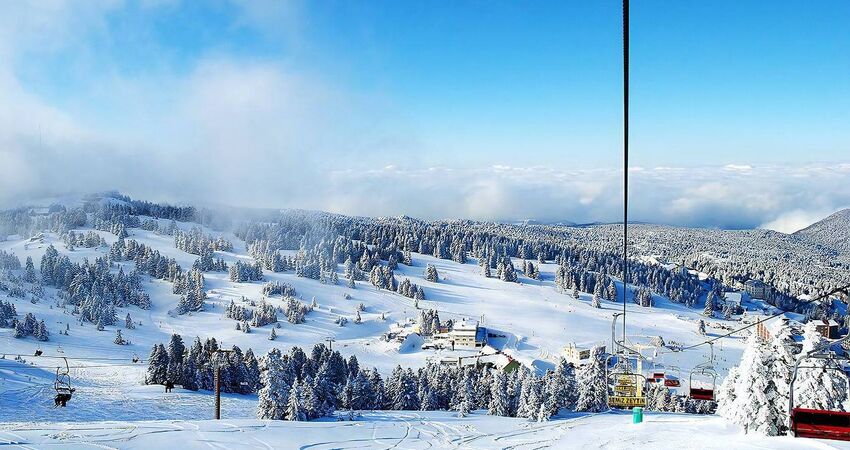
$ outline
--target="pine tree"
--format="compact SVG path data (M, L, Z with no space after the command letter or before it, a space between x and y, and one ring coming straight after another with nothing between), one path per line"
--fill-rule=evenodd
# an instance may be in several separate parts
M785 434L789 423L787 405L781 400L790 396L790 383L798 352L789 322L787 318L783 317L770 329L772 338L770 344L773 357L770 377L776 389L775 397L770 406L774 409L773 416L778 420L775 424L780 434Z
M146 375L145 382L147 384L165 384L167 379L168 357L165 347L161 344L157 344L153 346L149 359L148 357L149 365Z
M125 328L128 329L135 329L135 326L130 315L130 313L127 313L125 320Z
M704 310L702 314L707 317L712 317L714 312L714 302L715 292L710 290L706 298Z
M32 258L29 255L26 259L25 268L24 281L30 283L35 283L37 280L36 274Z
M701 318L698 323L698 333L701 335L705 336L706 334L706 328L705 323Z
M601 308L601 304L600 299L598 295L594 294L592 297L591 302L591 306L594 308Z
M290 395L291 385L286 375L286 371L290 366L283 360L279 349L273 348L262 358L259 365L261 389L258 394L258 410L257 415L259 419L266 419L281 420L285 419Z
M428 264L426 268L425 277L426 280L431 282L435 282L435 283L439 281L439 276L436 267L430 264Z
M166 380L176 384L182 384L183 365L183 361L185 349L185 345L180 334L173 333L170 339L167 350L168 362Z
M34 335L37 340L42 341L49 341L49 333L46 327L44 320L41 320L37 326L35 332L34 330Z
M114 343L118 345L125 345L126 341L124 340L120 329L116 330L116 336L114 340Z
M293 421L307 421L306 411L303 405L303 402L300 384L296 384L290 389L288 401L286 407L286 420Z
M768 435L776 435L779 431L775 425L777 421L770 406L770 401L776 401L772 397L772 383L770 369L772 362L772 357L769 347L759 334L754 332L750 336L739 367L739 378L735 387L735 400L732 408L726 410L729 420L743 427L746 433L753 432Z
M552 397L554 401L553 408L551 412L553 416L562 408L571 409L575 408L578 395L576 382L575 371L571 363L567 362L565 358L561 357L555 371L552 376L550 382L550 386L547 390L548 395Z
M605 378L605 370L604 366L605 362L602 356L602 351L601 347L594 347L591 351L591 357L590 361L579 369L576 377L579 388L579 393L575 411L600 412L608 409L606 402L607 392L607 382Z
M275 329L276 328L272 328L268 339L272 341L276 340L277 336Z
M800 368L795 383L795 407L835 411L844 411L844 400L848 398L846 377L838 364L831 360L810 358L805 360L805 368ZM814 322L810 322L805 326L802 354L806 354L811 351L824 348L828 342L817 330Z
M729 371L726 377L720 387L717 394L718 406L716 412L718 415L729 418L734 414L735 403L737 396L736 390L740 376L738 367L732 367Z

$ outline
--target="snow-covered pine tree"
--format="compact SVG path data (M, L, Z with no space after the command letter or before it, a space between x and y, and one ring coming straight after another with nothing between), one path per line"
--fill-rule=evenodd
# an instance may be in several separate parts
M790 383L798 352L789 322L787 318L782 317L771 328L771 337L770 348L773 355L771 370L771 378L775 387L775 398L771 405L774 410L773 417L777 419L776 426L781 434L785 434L789 423L787 404L783 399L787 399L790 394Z
M743 427L746 434L752 432L767 435L775 435L779 432L776 426L777 421L769 402L779 400L773 398L773 390L771 376L772 356L767 342L757 333L753 332L748 339L746 348L739 366L739 376L735 389L736 397L732 408L725 411L731 421Z
M185 345L180 334L173 333L171 337L167 348L168 364L167 369L166 380L176 384L182 385L182 377L183 369L182 367L185 349Z
M439 276L436 267L430 264L428 264L426 268L425 274L425 278L426 280L431 282L435 282L435 283L439 281Z
M704 309L702 314L707 317L712 317L714 313L714 305L715 293L712 289L707 295Z
M26 259L25 268L24 281L28 283L35 283L37 280L37 278L32 258L29 255Z
M46 327L44 320L41 320L34 328L33 334L36 339L40 341L49 341L49 333Z
M718 415L729 418L734 414L733 410L737 394L736 389L740 375L738 367L732 367L728 372L726 377L720 387L717 394L718 406L716 412Z
M149 359L148 357L149 365L145 379L145 384L165 384L167 379L168 359L168 354L163 344L157 344L153 346Z
M307 421L307 415L304 407L300 383L293 385L289 392L289 396L286 407L286 420L291 421Z
M848 397L846 376L838 365L833 361L812 358L805 361L806 368L800 368L795 383L795 407L835 411L844 411L844 403ZM823 348L828 342L816 329L815 322L809 322L805 327L802 354L806 354L815 349Z
M277 348L273 348L261 359L259 365L261 389L258 394L258 406L257 417L263 419L284 420L286 416L288 401L290 396L291 386L285 374L288 364L284 361L280 352Z
M562 357L559 361L557 366L551 377L550 386L547 390L548 394L554 398L553 408L550 414L555 415L561 408L574 409L575 407L578 395L574 367Z
M200 355L203 350L200 341L197 337L191 348L185 356L183 364L183 372L181 376L181 386L185 389L193 391L200 389L199 380L199 375Z
M607 394L607 382L605 378L605 370L604 366L605 362L602 356L602 347L594 347L591 352L591 357L587 364L579 368L576 378L579 393L575 411L599 412L609 409L606 402Z

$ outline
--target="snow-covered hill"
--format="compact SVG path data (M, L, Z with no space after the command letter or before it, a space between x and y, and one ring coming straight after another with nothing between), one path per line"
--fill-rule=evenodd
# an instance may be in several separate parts
M846 255L850 254L850 209L843 209L793 234L795 236L816 242L828 248L835 250L837 254L841 254Z
M427 297L419 301L360 280L351 289L343 279L344 264L336 264L339 284L300 276L291 270L278 272L263 270L263 281L233 282L227 272L204 271L204 288L208 294L202 310L181 315L173 313L181 296L173 293L173 283L143 274L140 287L151 297L149 310L130 305L117 308L118 324L99 328L74 314L74 306L64 303L57 288L26 280L26 267L3 271L7 284L21 288L0 290L0 300L14 304L19 319L30 313L45 323L51 337L44 343L32 337L15 338L13 329L0 327L0 422L62 421L67 422L197 419L212 416L212 397L208 391L191 392L180 389L166 395L159 386L144 386L145 360L155 344L166 343L174 332L188 341L215 337L223 347L251 348L259 357L275 346L285 351L296 345L308 351L315 344L333 340L333 348L346 357L356 355L362 367L373 367L386 376L397 366L419 368L428 362L477 354L473 349L422 350L419 344L402 346L382 338L390 329L419 317L420 310L437 310L441 319L479 321L491 336L490 345L541 375L554 367L567 344L610 346L613 314L623 311L623 303L602 299L600 308L593 308L590 293L561 293L554 287L558 264L551 260L535 264L540 276L529 278L518 269L517 283L482 276L477 258L471 256L463 263L412 251L410 264L399 264L393 274L398 281L407 279L424 289ZM644 367L646 372L661 370L687 381L690 369L708 359L705 348L674 353L669 347L692 344L707 339L698 333L698 321L706 320L709 337L762 315L761 304L744 304L752 310L731 320L705 319L701 305L689 306L655 294L653 308L626 303L628 342L653 362ZM42 229L29 235L13 234L0 244L0 249L24 261L31 257L36 273L47 248L53 248L76 264L107 255L119 236L96 227L90 217L69 231ZM285 308L285 300L278 295L263 298L263 283L278 282L290 285L305 304L318 303L302 323L258 326L248 333L236 329L237 322L225 316L231 301L244 306L263 299L273 306ZM125 241L136 241L187 269L199 258L176 247L174 235L161 232L172 222L140 214L137 226L126 228ZM390 434L405 429L427 442L437 442L426 436L440 431L413 427L410 418L457 434L453 445L463 446L470 437L486 434L475 429L495 430L502 419L438 425L416 416L388 415ZM203 234L231 242L232 249L213 253L232 267L236 262L253 263L248 244L227 228L205 226L189 221L175 221L176 228L186 231L199 227ZM76 393L68 408L53 408L53 383L56 367L64 367L66 356ZM229 419L250 419L256 416L257 395L225 394L222 412ZM745 336L735 336L719 341L715 365L721 377L740 360ZM50 425L42 435L36 428L26 433L11 425L3 439L47 439L62 432ZM93 248L67 245L67 231L82 235L93 232L106 243ZM527 430L532 434L542 433L544 442L557 442L564 432L583 422ZM133 261L115 260L109 271L130 273L136 266ZM153 433L171 433L175 427L163 423L147 425ZM499 434L481 439L482 447L509 438ZM437 269L439 281L427 281L425 274L429 264ZM128 313L136 325L132 330L125 328L123 319ZM353 320L361 303L365 306L360 324ZM686 419L687 426L697 426L709 419ZM125 425L110 425L107 440L117 438L111 433ZM345 424L359 430L375 426L376 418L369 425ZM129 345L114 344L118 330ZM212 427L183 421L178 427ZM264 424L245 422L245 432ZM290 258L298 252L284 249L279 254ZM650 345L660 336L669 346ZM350 319L344 327L337 324L340 316ZM593 420L625 422L624 417ZM521 269L523 260L513 257L513 264ZM318 432L328 424L311 424ZM611 441L614 447L625 445L625 441ZM613 279L619 291L623 288L618 279ZM268 339L273 328L277 340ZM615 333L623 332L620 321ZM32 356L39 349L43 356ZM515 426L526 428L520 420Z

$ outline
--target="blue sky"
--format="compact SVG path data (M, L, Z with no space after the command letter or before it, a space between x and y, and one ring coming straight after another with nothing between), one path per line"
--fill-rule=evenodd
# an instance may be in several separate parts
M167 167L179 158L236 160L235 172L215 174L214 180L244 180L271 161L284 168L305 163L319 173L337 172L327 184L339 183L339 170L416 170L433 167L472 171L495 166L573 170L615 170L620 166L622 130L620 3L612 1L446 2L420 1L306 2L178 1L174 0L65 2L6 3L0 25L2 78L14 104L7 115L34 117L11 134L33 141L36 131L42 146L53 144L66 156L75 144L86 148L80 158L108 159L117 153L127 156L114 164L130 164L149 157ZM847 161L850 148L850 1L760 2L634 1L632 7L632 162L641 168L679 167L719 171L727 164L799 166L816 162L833 166ZM778 204L761 218L703 223L708 226L756 226L804 206ZM586 214L589 219L605 220L616 210L613 197ZM345 209L336 198L308 199L298 206ZM814 201L818 214L849 202L843 198ZM38 174L25 155L6 155L13 162ZM407 212L396 199L377 213ZM521 214L497 209L480 217ZM644 221L667 213L647 209ZM440 215L438 208L429 206L421 215ZM475 214L462 208L443 215ZM584 199L582 191L562 194ZM175 196L151 190L150 195Z

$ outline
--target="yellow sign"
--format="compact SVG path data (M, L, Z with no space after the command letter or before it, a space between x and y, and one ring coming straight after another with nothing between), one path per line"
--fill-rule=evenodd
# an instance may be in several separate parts
M635 396L637 390L636 386L622 386L618 385L613 387L613 390L617 393L624 394L622 395L629 396Z
M645 397L609 397L608 402L609 407L646 407L646 402Z
M620 385L634 385L635 383L634 377L629 375L622 375L617 377L617 384Z

